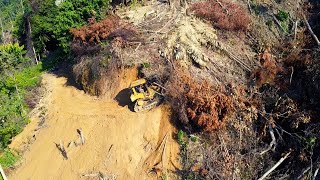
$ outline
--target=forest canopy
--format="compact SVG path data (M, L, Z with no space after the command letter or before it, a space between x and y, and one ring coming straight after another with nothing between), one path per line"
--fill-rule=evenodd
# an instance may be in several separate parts
M66 0L58 3L54 0L46 0L44 1L39 1L39 4L33 7L33 14L31 18L31 22L33 31L33 37L36 50L41 53L59 48L61 48L66 54L69 50L69 44L71 37L69 29L83 26L88 22L91 17L97 20L101 20L105 15L106 11L109 6L109 0L93 0L89 1L85 0Z

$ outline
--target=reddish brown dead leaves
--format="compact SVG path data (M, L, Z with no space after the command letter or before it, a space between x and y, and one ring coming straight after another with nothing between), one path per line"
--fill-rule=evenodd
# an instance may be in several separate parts
M256 85L259 87L264 84L274 84L276 79L277 74L282 71L282 69L280 65L275 60L270 52L270 49L266 49L264 52L259 55L259 59L261 64L261 67L257 69L253 72L253 76L256 80Z
M89 24L79 28L73 28L69 30L73 36L73 41L71 47L73 53L79 55L90 54L94 54L100 51L103 44L99 42L110 42L107 44L109 47L124 48L131 45L130 42L143 42L137 30L134 25L127 23L121 22L119 16L110 15L105 19L97 23L94 19L89 20Z
M83 26L84 27L78 28L74 28L70 29L70 31L73 36L74 43L75 42L89 43L91 44L98 43L102 41L103 40L110 39L116 39L117 37L117 42L123 41L132 41L133 39L137 39L137 35L138 33L134 26L130 24L124 24L120 22L120 18L118 16L110 15L105 19L99 22L92 21L91 24Z
M222 0L217 1L215 0L209 0L205 2L199 2L195 3L191 6L190 10L194 12L197 17L205 19L212 22L214 26L215 26L221 29L228 30L245 31L248 27L250 22L250 18L247 11L242 7L240 5Z
M109 36L109 34L113 31L119 26L119 22L120 18L116 16L109 16L109 17L105 19L98 23L94 23L89 25L86 25L80 28L74 28L70 29L70 31L72 34L74 38L74 40L80 40L83 42L100 42L100 40L105 39Z
M178 113L179 119L183 124L190 127L194 130L199 130L203 131L208 132L224 127L228 118L233 114L234 110L234 104L231 96L227 95L223 88L214 87L207 82L198 82L193 80L191 76L187 75L181 71L174 73L178 76L173 77L169 80L168 89L167 87L169 100L173 106L174 110Z
M220 90L210 85L206 82L202 83L195 83L189 84L190 90L186 93L187 103L187 115L189 119L201 129L208 132L220 128L224 126L227 119L234 110L232 100L230 96L228 96Z

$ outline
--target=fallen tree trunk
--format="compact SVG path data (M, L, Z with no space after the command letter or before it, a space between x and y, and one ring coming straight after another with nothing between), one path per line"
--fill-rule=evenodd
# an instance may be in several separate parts
M263 180L264 179L273 171L286 159L287 159L291 152L288 153L283 157L271 168L260 178L257 180Z

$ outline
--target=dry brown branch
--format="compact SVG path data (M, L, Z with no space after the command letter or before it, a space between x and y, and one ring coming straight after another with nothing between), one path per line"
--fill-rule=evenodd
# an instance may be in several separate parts
M269 132L272 139L272 141L270 143L269 147L265 150L260 153L260 155L262 155L267 152L273 148L275 148L276 144L276 140L272 126L269 124Z
M209 132L224 127L229 118L234 112L234 106L233 99L225 92L221 86L214 86L207 81L200 83L196 81L187 73L181 69L177 68L174 75L170 79L166 86L167 90L167 95L170 101L173 105L174 110L177 112L180 120L187 128Z
M285 29L284 29L279 21L275 16L276 15L271 14L273 15L271 15L276 23L284 33L285 31L286 33Z
M250 22L250 18L249 14L246 9L238 5L239 4L229 2L225 0L207 0L209 1L199 2L193 3L191 7L190 8L191 12L194 12L195 16L205 19L212 22L214 26L215 26L221 29L229 30L242 31L246 31L248 28Z
M157 148L149 158L145 161L144 165L146 166L147 172L149 174L153 172L157 173L164 170L166 164L168 164L166 157L166 149L167 143L169 136L169 132L167 132L163 138L161 142Z
M166 34L164 32L160 32L156 31L148 30L139 29L140 31L148 33L153 33L162 34Z
M297 32L298 20L295 22L294 29L294 40L296 40L297 34Z
M68 158L67 153L65 149L62 141L60 141L60 144L55 143L56 145L56 146L61 153L63 157L63 158L67 160Z
M318 38L314 33L312 29L305 16L304 14L303 17L305 23L307 27L309 32L312 36L316 42L318 46L319 48L320 46L320 42Z
M286 160L291 153L292 152L289 152L283 157L271 168L261 177L257 180L263 180L264 179L273 171L285 160Z
M310 166L305 169L303 171L298 177L297 179L301 179L311 168L311 166Z
M169 135L168 137L168 131L165 136L163 142L164 140L164 143L162 153L161 160L162 164L162 168L164 168L166 163L168 162L165 162L166 158L165 159L166 155L166 148L168 139Z
M94 173L90 174L85 174L81 176L88 177L95 177L99 176L99 173Z
M81 176L86 177L98 177L99 180L115 180L116 178L117 177L113 174L108 175L103 173L100 171L98 173L84 174Z
M82 128L78 129L77 130L77 131L80 137L81 142L82 146L85 142L85 138L81 129Z
M172 21L178 17L176 16L174 17L173 17L161 28L157 31L156 32L156 33L160 33L167 25L168 27L169 22L170 24L171 22Z
M215 0L219 5L226 13L228 15L229 15L229 11L225 8L219 0Z
M292 79L294 71L294 67L291 67L291 72L290 79L289 83L290 81L290 86L292 82Z
M157 15L153 18L149 20L144 21L138 24L137 26L140 27L145 26L149 24L156 19L163 16L164 12L165 13L167 12L163 10L164 11L160 11L162 12L157 14L159 15Z
M231 48L228 46L224 46L226 47L218 47L223 51L224 51L227 56L231 59L235 61L244 68L248 71L251 72L252 70L245 62L233 53L232 52Z
M247 2L248 8L251 14L252 14L252 9L250 4L250 0L247 0Z
M317 175L319 170L319 168L317 168L312 178L312 180L316 180Z
M112 154L111 151L114 145L112 144L109 148L106 158L104 162L105 167L106 165L106 164L111 157Z
M139 43L135 50L136 52L138 50L141 45L141 43Z

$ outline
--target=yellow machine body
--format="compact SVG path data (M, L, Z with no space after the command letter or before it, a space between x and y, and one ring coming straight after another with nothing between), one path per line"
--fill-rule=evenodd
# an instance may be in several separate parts
M160 88L160 87L154 84L148 84L147 80L143 78L144 79L139 79L131 83L130 86L131 93L130 98L131 102L135 103L134 110L136 112L152 108L159 104L159 101L155 96L160 93L157 93L157 92Z

